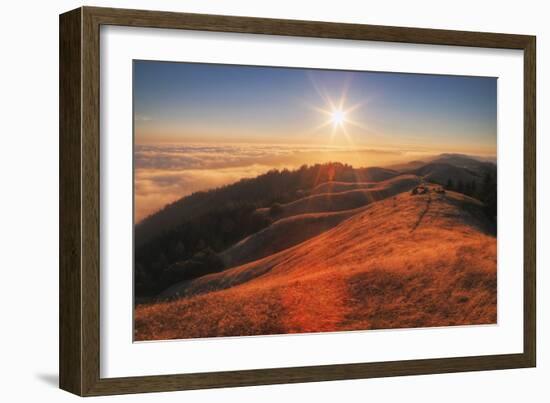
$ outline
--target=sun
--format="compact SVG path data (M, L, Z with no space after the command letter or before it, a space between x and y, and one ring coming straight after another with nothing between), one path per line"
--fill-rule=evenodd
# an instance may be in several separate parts
M330 141L334 140L336 136L340 137L344 136L350 142L352 134L349 127L357 127L364 130L366 126L362 122L358 122L354 116L357 109L362 108L369 100L367 97L360 102L349 105L347 95L347 86L346 84L339 99L336 99L330 96L327 91L320 86L313 82L314 87L324 104L323 106L306 103L308 107L324 116L323 122L311 129L313 131L324 130L329 129L326 131L330 136Z
M342 126L345 121L345 112L340 109L336 109L331 111L330 117L331 121L334 126Z

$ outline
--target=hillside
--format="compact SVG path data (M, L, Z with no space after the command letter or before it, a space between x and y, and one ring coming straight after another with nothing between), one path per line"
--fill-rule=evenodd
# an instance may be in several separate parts
M439 326L466 324L496 323L496 242L494 225L486 218L479 201L454 192L436 193L433 186L428 194L413 196L408 192L368 205L330 229L294 246L246 264L175 285L161 295L175 300L137 306L135 313L135 339L140 340L184 338L367 329Z
M478 175L488 171L492 171L496 169L496 160L493 158L484 158L462 154L450 153L445 153L428 157L424 157L423 160L415 160L403 163L395 164L385 167L387 168L401 173L410 172L429 164L448 164L460 168L467 169L474 172Z
M416 175L422 176L425 180L443 184L447 183L449 179L456 182L468 183L471 182L479 182L483 179L482 175L472 170L455 166L447 163L438 162L434 162L422 166L409 172Z
M413 175L402 175L370 185L368 188L361 188L361 185L353 184L346 186L339 185L331 186L332 182L328 182L324 184L325 187L332 188L330 192L324 193L315 193L311 195L286 204L280 205L278 213L271 213L276 218L281 218L310 213L329 212L348 210L357 208L376 201L384 199L412 188L420 183L420 177ZM258 213L270 214L269 208L258 209ZM359 183L364 185L364 181Z
M432 162L447 163L459 167L477 170L492 169L496 167L494 158L489 159L466 155L462 154L444 153L436 157Z
M352 211L411 189L421 181L442 184L447 189L468 195L482 201L484 213L496 223L496 165L460 154L442 154L426 163L417 160L403 166L416 168L400 174L396 169L377 168L356 168L340 163L319 164L294 170L273 170L254 178L244 179L230 185L184 197L135 226L135 301L147 302L172 285L254 260L293 246L337 225Z
M220 254L222 260L226 267L231 267L262 258L293 246L317 235L334 227L344 220L356 214L365 207L360 207L355 209L324 213L312 213L302 214L280 219L276 221L268 227L254 234L247 237Z
M241 264L267 256L302 242L335 226L344 220L360 212L367 205L375 201L383 199L413 188L420 183L420 178L410 175L403 175L382 182L374 183L359 183L327 182L316 187L313 191L330 190L330 193L323 193L301 199L295 202L280 206L280 212L275 217L280 218L268 227L242 240L224 252L220 255L226 267L230 267ZM269 214L269 209L261 209L260 213Z
M197 192L186 196L170 204L136 224L134 234L136 247L143 245L175 227L184 223L191 219L197 218L229 204L240 203L254 205L261 207L269 206L274 202L282 202L286 203L301 198L304 190L309 190L321 183L330 181L361 182L384 181L400 174L395 171L383 168L373 167L356 169L348 165L335 162L309 166L305 165L296 170L272 170L254 178L244 178L235 183L206 191Z
M429 162L422 164L418 162L410 163L410 169L403 169L402 172L422 176L426 181L431 181L445 185L450 181L456 184L461 183L464 185L474 183L479 186L488 175L496 177L496 165L491 162L481 160L477 158L460 154L442 154L432 159L429 159ZM405 168L406 164L402 166Z
M400 173L392 169L379 167L370 167L366 168L359 168L354 171L355 177L351 180L347 180L354 182L375 182L384 181L394 177L400 174Z
M398 164L393 164L387 167L391 169L402 173L403 172L409 172L422 166L427 164L427 162L420 160L415 160L407 162Z
M344 182L330 181L318 185L308 193L312 195L328 193L335 193L352 190L365 189L370 189L377 186L377 182Z

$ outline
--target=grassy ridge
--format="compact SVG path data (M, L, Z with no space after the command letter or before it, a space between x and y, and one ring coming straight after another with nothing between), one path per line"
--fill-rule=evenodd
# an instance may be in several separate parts
M171 301L137 306L135 313L135 336L137 340L165 339L367 329L496 323L496 242L494 225L484 213L482 204L476 200L455 192L437 193L432 190L428 194L414 196L406 192L396 197L373 203L364 210L324 233L288 249L238 267L205 276L184 284L173 292L184 297Z

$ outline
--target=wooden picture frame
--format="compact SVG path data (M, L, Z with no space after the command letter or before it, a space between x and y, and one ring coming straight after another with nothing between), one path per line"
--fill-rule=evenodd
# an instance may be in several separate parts
M60 346L60 388L78 395L85 396L271 384L320 381L532 367L536 365L535 257L536 253L536 149L535 145L536 81L536 42L534 36L319 22L148 11L84 7L60 15ZM283 368L116 378L100 378L99 256L100 232L99 112L100 30L101 25L111 25L327 38L508 49L518 49L524 52L524 293L523 353L497 355Z

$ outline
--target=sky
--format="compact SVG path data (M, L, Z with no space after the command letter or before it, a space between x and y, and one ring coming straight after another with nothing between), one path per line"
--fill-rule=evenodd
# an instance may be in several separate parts
M346 162L356 166L386 165L446 152L495 157L497 129L497 78L268 67L151 61L134 61L133 77L135 161L136 222L165 204L198 190L204 190L263 173L272 168L292 168L308 163L335 161Z
M330 101L337 105L344 95L343 109L354 108L347 117L355 123L345 127L354 144L381 147L416 147L446 150L450 147L477 154L494 154L496 147L496 78L347 71L147 61L134 61L134 96L136 143L146 143L195 141L232 143L236 142L314 144L346 144L345 138L330 138L331 126L319 127L327 118L318 109L330 110Z

